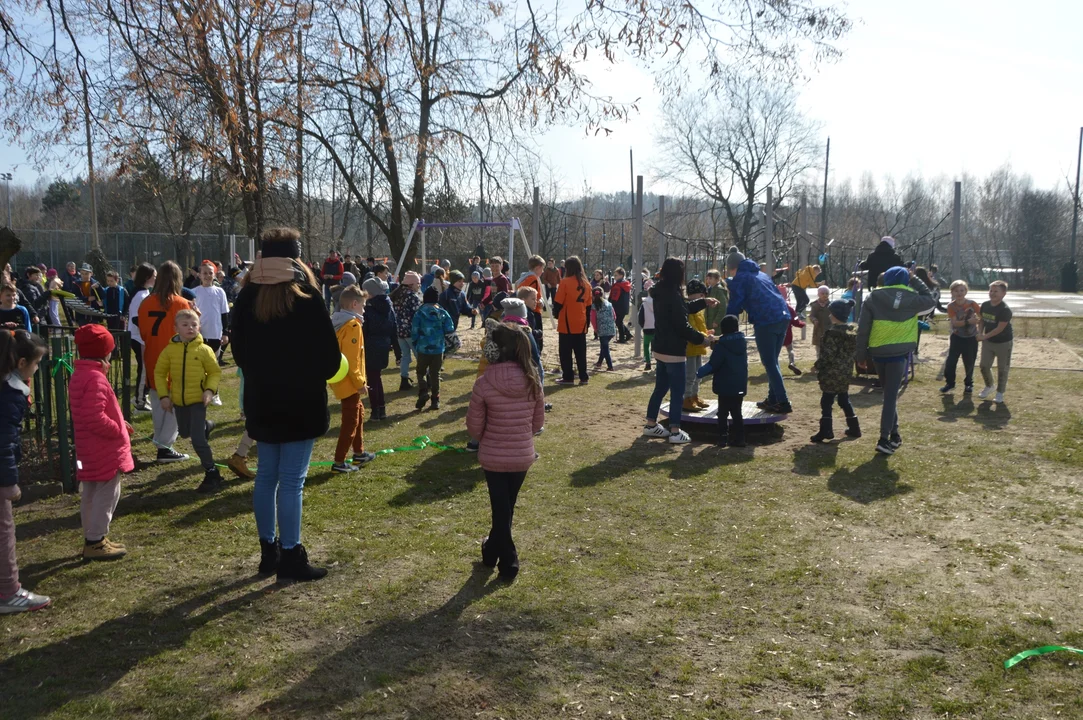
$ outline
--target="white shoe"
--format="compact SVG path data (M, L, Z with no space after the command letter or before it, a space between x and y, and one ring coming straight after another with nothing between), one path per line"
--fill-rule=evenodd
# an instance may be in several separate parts
M217 394L212 398L211 405L218 406L222 406L222 402L219 396Z
M660 424L656 424L653 426L644 426L643 435L648 437L663 438L669 438L671 433Z
M52 600L49 597L33 593L21 587L15 594L8 598L0 600L0 614L10 614L37 610L49 606Z
M669 436L669 443L674 444L682 444L690 442L690 437L684 430L678 430Z
M995 392L995 388L987 386L983 390L979 392L978 397L981 399L986 399Z
M1002 404L1003 402L1004 404L1004 394L1002 393L997 393L994 398L994 402Z

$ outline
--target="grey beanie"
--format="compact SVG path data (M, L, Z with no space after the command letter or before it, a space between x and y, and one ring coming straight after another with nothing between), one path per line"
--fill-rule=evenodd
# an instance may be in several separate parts
M344 272L340 283L341 287L345 288L346 287L357 284L357 278L353 273L349 272Z
M504 299L501 303L501 307L503 308L505 315L518 317L526 320L528 311L524 302L518 298L510 297Z
M727 258L727 269L736 269L741 261L745 260L745 256L738 250L736 246L730 248Z
M388 283L377 277L371 277L365 281L362 285L363 290L371 297L382 295L385 295L388 291Z
M492 272L491 268L487 267L486 266L483 270L483 277L487 279L491 279L492 277Z

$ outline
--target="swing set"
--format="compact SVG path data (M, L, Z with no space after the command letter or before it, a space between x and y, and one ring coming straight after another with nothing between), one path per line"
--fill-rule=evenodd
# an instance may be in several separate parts
M420 256L419 261L423 273L427 267L427 229L433 229L445 230L450 229L491 228L506 228L508 233L507 258L510 277L514 279L515 239L517 231L528 259L532 253L524 233L519 218L512 218L505 222L461 222L429 223L421 219L415 220L405 243L396 268L396 272L400 272L416 235L419 239Z

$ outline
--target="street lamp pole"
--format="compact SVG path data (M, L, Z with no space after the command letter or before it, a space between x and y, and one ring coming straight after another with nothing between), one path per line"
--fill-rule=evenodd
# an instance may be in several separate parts
M10 185L13 178L13 174L9 172L0 174L0 176L5 182L5 194L7 209L7 226L11 229L12 219L12 207L10 191Z

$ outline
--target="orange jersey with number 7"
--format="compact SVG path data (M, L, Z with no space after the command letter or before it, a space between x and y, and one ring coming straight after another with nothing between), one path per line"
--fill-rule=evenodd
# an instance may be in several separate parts
M565 277L560 283L555 294L554 301L561 305L558 323L558 332L564 334L585 334L587 327L588 310L592 300L592 290L589 283L581 283L577 277Z
M168 307L163 308L158 296L152 293L143 300L139 307L137 319L140 332L143 342L143 356L148 386L155 390L154 372L158 358L176 333L174 327L176 314L182 309L192 309L192 304L179 295L172 296Z

